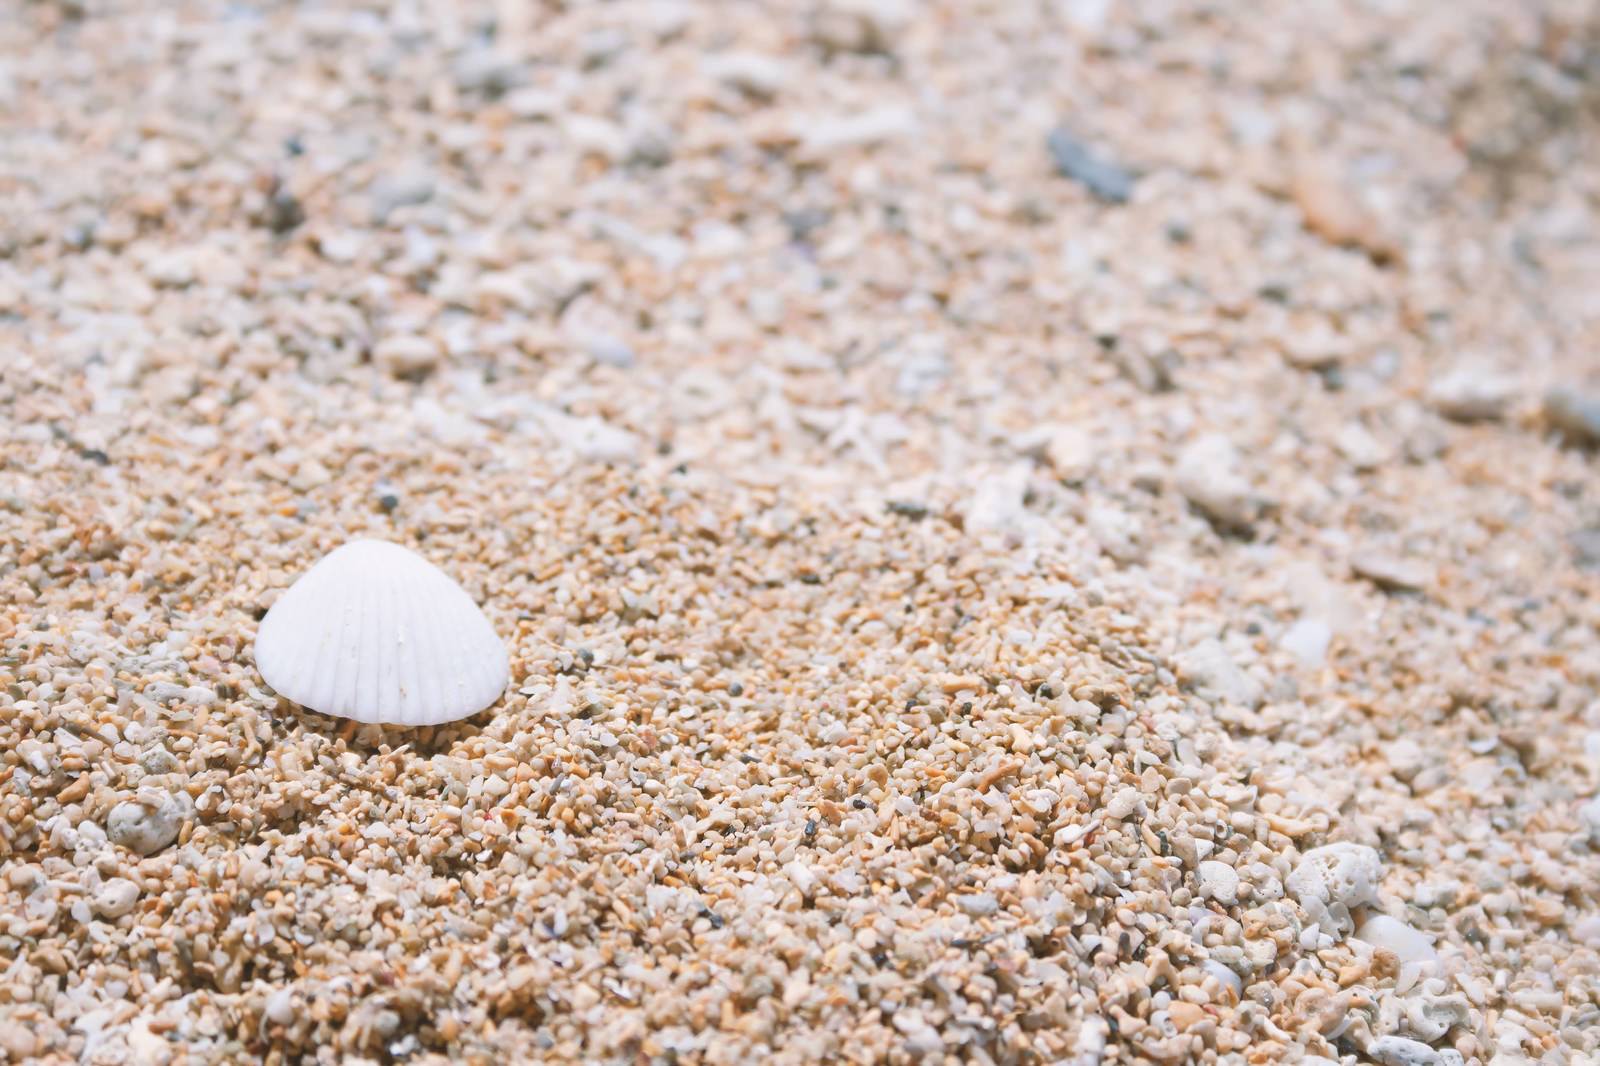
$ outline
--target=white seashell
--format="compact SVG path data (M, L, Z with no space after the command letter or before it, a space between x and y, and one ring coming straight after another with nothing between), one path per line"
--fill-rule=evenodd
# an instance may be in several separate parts
M315 711L364 722L419 726L451 721L473 714L497 700L508 682L508 653L482 612L462 588L438 568L405 547L382 541L358 540L333 551L302 576L278 599L260 625L255 647L257 667L273 690Z
M1230 990L1235 1001L1241 999L1243 988L1242 978L1234 971L1221 963L1214 960L1207 960L1202 965L1202 969L1208 974L1216 978L1220 986L1224 987Z
M1436 962L1439 958L1431 940L1427 935L1404 922L1382 914L1376 914L1369 917L1357 928L1354 937L1376 947L1389 949L1404 963Z

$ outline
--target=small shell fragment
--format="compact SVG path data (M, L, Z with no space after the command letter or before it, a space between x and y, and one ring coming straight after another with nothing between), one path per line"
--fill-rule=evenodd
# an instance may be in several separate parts
M1346 842L1339 842L1312 849L1305 853L1285 881L1285 887L1307 912L1313 921L1324 925L1324 931L1336 930L1342 935L1353 931L1352 911L1357 907L1379 903L1378 886L1382 878L1382 865L1377 852L1372 847Z
M1383 914L1376 914L1369 917L1359 926L1354 935L1358 939L1377 947L1392 951L1403 963L1433 962L1438 960L1438 954L1428 936L1402 921Z
M497 700L508 682L508 653L481 610L455 581L414 552L393 543L360 539L335 550L309 570L278 599L260 625L255 647L257 667L275 691L313 710L362 722L421 726L468 717Z

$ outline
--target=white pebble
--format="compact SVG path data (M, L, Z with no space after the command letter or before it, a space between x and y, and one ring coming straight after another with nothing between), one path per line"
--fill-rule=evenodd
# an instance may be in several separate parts
M1025 499L1030 471L1026 464L1015 464L1002 471L989 473L977 478L974 490L963 510L965 527L968 532L978 534L989 532L1016 531L1022 527L1026 519Z
M147 1021L141 1017L129 1026L126 1038L132 1061L151 1066L163 1066L172 1061L175 1046L162 1036L151 1031Z
M817 883L817 877L813 870L806 864L798 860L794 860L783 866L783 872L795 889L799 891L802 896L809 897L813 894Z
M769 97L776 95L787 81L788 73L782 61L775 57L757 53L741 52L723 54L710 57L705 62L705 71L719 82L752 96Z
M1580 822L1586 829L1589 839L1592 844L1600 845L1600 796L1596 796L1579 808L1578 813Z
M1335 446L1356 470L1371 470L1384 464L1389 458L1389 451L1372 433L1359 423L1349 423L1339 430L1334 441Z
M1218 434L1207 434L1185 447L1178 458L1175 471L1175 482L1180 492L1213 523L1224 528L1237 530L1248 529L1261 514L1266 505L1239 470L1240 460L1238 451L1228 439Z
M476 92L498 96L517 86L525 80L526 72L522 64L516 57L485 47L476 47L462 54L454 65L453 71L457 87L465 92Z
M293 1004L293 992L291 987L285 987L277 990L268 997L264 1009L264 1013L268 1020L279 1025L289 1025L294 1019Z
M1380 858L1373 848L1348 842L1339 842L1307 851L1286 880L1286 887L1316 924L1328 923L1325 928L1347 934L1354 928L1350 913L1352 908L1378 902L1377 887L1382 875Z
M374 361L382 368L397 376L406 377L418 376L430 372L436 368L443 356L442 350L436 341L428 337L413 335L397 335L388 337L378 343L373 352Z
M1464 996L1458 993L1450 996L1430 995L1421 995L1411 998L1407 1003L1404 1016L1406 1028L1417 1038L1430 1043L1440 1040L1453 1028L1469 1028L1472 1023L1471 1010ZM1562 1002L1559 994L1554 998L1557 1006Z
M163 254L151 261L146 269L147 276L159 286L170 288L181 288L192 284L197 276L191 257L179 252Z
M1038 814L1046 814L1053 810L1060 799L1059 794L1049 789L1033 789L1025 793L1023 798L1029 809Z
M1063 425L1051 429L1042 453L1059 477L1070 480L1080 480L1086 477L1092 468L1098 446L1096 441L1084 427L1073 425Z
M1178 675L1198 694L1209 700L1225 702L1254 709L1263 701L1263 690L1261 684L1247 674L1235 663L1227 649L1218 640L1210 639L1193 646L1177 658Z
M1125 819L1134 812L1141 802L1141 796L1137 788L1128 787L1120 790L1111 799L1105 808L1106 815L1115 820L1121 820Z
M1391 769L1397 778L1403 781L1411 781L1426 765L1425 754L1417 743L1407 738L1401 738L1385 746L1384 752Z
M801 155L812 160L840 151L871 146L908 135L917 128L916 116L908 107L889 105L854 114L814 118L806 122L802 134Z
M1199 864L1198 871L1199 890L1202 897L1210 898L1226 906L1237 903L1240 878L1236 870L1224 862L1213 860L1207 860Z
M1100 821L1096 819L1088 823L1066 826L1056 832L1052 839L1053 847L1064 848L1070 847L1099 827Z
M1447 418L1463 422L1498 419L1504 414L1516 390L1516 380L1479 367L1468 366L1455 369L1434 381L1427 390L1427 400L1432 407Z
M597 362L605 365L622 369L632 368L636 361L636 356L632 348L624 341L614 335L598 332L584 332L577 339L579 344L587 354Z
M1419 591L1432 584L1434 575L1428 567L1422 564L1379 552L1363 552L1351 557L1351 569L1355 574L1368 580L1382 588L1400 591Z
M1462 1061L1458 1053L1450 1052L1453 1058L1446 1058L1444 1054L1416 1040L1395 1036L1386 1036L1373 1041L1367 1049L1367 1056L1384 1066L1443 1066L1447 1063Z
M138 885L127 879L118 877L107 880L95 895L94 908L103 918L116 919L130 912L137 902L140 894Z
M357 233L337 231L323 234L317 240L317 249L322 258L330 262L342 264L352 262L358 258L366 244L365 240Z
M613 163L626 157L628 150L628 138L625 130L614 122L595 116L574 113L566 115L563 121L563 128L570 143L579 153L600 157Z
M1097 504L1090 507L1085 519L1087 529L1101 549L1112 558L1123 563L1138 563L1144 559L1146 552L1143 525L1137 517L1112 504Z
M1332 631L1328 624L1319 619L1303 618L1294 623L1281 637L1279 645L1307 668L1319 668L1324 664L1332 636Z
M1436 906L1452 907L1462 892L1463 886L1459 881L1441 880L1418 885L1414 891L1412 901L1415 905L1424 908L1430 908Z
M944 1042L937 1029L928 1024L920 1010L905 1008L896 1012L893 1021L895 1028L906 1036L906 1049L918 1056L937 1054L944 1049Z
M960 895L956 901L961 910L973 917L980 917L992 915L998 911L999 903L993 895L987 894Z
M433 197L435 190L435 180L431 172L421 167L412 167L387 173L374 183L369 193L374 214L377 220L383 222L396 209L425 203Z

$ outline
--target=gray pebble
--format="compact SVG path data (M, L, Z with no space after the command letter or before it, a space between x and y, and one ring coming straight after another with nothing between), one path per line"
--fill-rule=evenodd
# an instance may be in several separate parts
M287 188L275 187L268 199L260 219L273 233L281 235L290 232L301 224L306 218L303 205Z
M146 750L140 757L140 764L146 773L153 775L170 773L179 768L178 760L169 750L162 746L157 745Z
M186 793L174 793L153 804L138 802L122 802L111 810L107 824L107 835L112 842L147 856L162 850L175 840L184 822L192 811L192 803Z
M435 190L435 181L431 173L423 170L410 170L388 175L374 182L369 192L373 215L381 222L397 209L425 203L433 197Z
M1131 172L1117 164L1096 156L1081 142L1063 128L1057 128L1048 135L1047 145L1059 173L1082 184L1098 198L1111 203L1125 203L1131 196L1135 179Z
M1574 554L1577 565L1585 569L1600 569L1600 528L1586 528L1571 533L1568 539Z
M671 127L655 116L642 112L631 115L624 132L626 140L625 158L627 162L650 167L664 166L671 161L674 147L675 135Z
M497 97L522 84L526 79L525 67L516 59L490 48L479 47L467 51L454 63L453 74L457 88L463 92L483 94L490 97Z
M1559 386L1548 393L1544 401L1544 414L1550 425L1574 442L1593 445L1600 444L1600 395L1582 392Z

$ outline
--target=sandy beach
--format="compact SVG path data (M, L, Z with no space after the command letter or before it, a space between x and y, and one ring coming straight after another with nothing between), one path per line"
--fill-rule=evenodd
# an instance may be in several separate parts
M1580 1L1262 5L1083 0L166 3L20 0L0 10L0 1060L32 1063L1224 1064L1580 1066L1600 1059L1600 11ZM268 686L253 656L258 625L283 591L327 553L359 537L402 543L461 584L507 647L511 684L487 711L423 729L361 724L303 709Z

